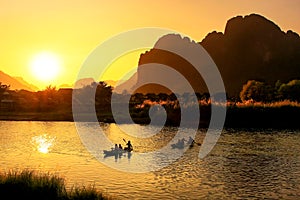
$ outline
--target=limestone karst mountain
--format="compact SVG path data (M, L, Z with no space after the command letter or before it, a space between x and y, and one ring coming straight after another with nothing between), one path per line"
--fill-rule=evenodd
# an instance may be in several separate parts
M252 79L264 81L273 85L278 80L285 82L294 79L300 78L300 38L298 34L290 30L286 32L282 31L278 25L262 16L255 14L251 14L246 16L239 16L231 18L227 22L224 33L214 31L208 34L202 41L198 42L192 41L179 35L172 34L163 36L158 40L153 48L140 56L138 70L134 79L129 79L129 82L123 83L128 91L137 84L142 80L157 76L166 76L162 73L158 74L155 70L151 71L147 67L156 63L166 65L176 70L188 80L195 91L201 93L207 91L206 83L203 80L201 75L196 72L192 65L183 58L170 52L158 49L155 47L162 45L166 47L175 47L190 50L197 45L202 45L216 64L222 76L227 94L230 96L238 96L243 86L247 81ZM156 84L148 84L139 88L134 92L141 92L146 93L153 92L158 93L171 91ZM175 78L169 83L177 86L179 90L184 90L181 86L180 81Z

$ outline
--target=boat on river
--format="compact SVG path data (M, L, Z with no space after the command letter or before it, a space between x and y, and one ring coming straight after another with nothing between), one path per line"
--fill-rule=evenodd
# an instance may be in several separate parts
M113 156L118 157L118 156L120 157L125 153L130 153L134 150L133 149L129 149L125 148L123 149L115 149L107 150L103 150L104 156L105 157Z
M171 146L173 149L177 148L178 149L182 149L186 146L184 144L180 143L174 143L176 144L171 144Z
M192 148L193 147L196 145L200 146L201 144L196 142L193 140L191 140L186 143L182 140L179 140L177 143L173 144L171 144L171 147L174 149L184 149L186 147Z

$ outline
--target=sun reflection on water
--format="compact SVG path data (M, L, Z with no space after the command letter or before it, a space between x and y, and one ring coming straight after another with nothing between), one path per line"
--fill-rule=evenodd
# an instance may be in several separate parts
M31 139L33 145L35 146L36 150L40 152L40 153L44 153L45 154L49 152L50 151L50 147L53 145L55 138L53 137L48 136L47 134L42 134L44 135L40 135L32 137L32 141Z

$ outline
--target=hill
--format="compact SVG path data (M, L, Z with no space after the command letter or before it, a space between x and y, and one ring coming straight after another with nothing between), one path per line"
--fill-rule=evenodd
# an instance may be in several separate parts
M10 89L13 90L20 90L22 89L30 91L37 91L38 89L37 87L31 84L30 84L23 79L24 78L18 77L13 77L1 71L0 72L0 82L3 84L10 85Z
M256 14L252 14L244 17L240 16L234 17L227 22L224 34L215 32L208 34L204 40L199 43L209 52L209 53L217 65L221 73L228 93L232 95L237 95L247 81L253 79L264 81L273 85L278 79L282 82L287 82L291 80L300 78L300 38L298 34L290 30L285 33L280 28L278 25L262 16Z
M300 38L298 34L292 31L283 32L278 25L262 16L255 14L251 14L246 16L239 16L231 18L227 22L224 33L214 31L208 34L201 42L197 42L198 45L202 45L209 54L216 64L220 72L224 82L226 91L228 95L237 97L243 86L247 81L253 79L263 81L267 83L274 84L278 79L282 82L287 82L290 80L300 78ZM196 92L204 92L208 90L200 74L196 73L192 65L182 58L169 52L160 50L155 47L158 45L171 46L175 46L184 50L195 46L195 42L177 35L171 34L166 35L159 39L154 47L140 56L137 75L137 80L136 84L144 80L159 75L154 71L150 72L147 64L154 63L160 63L171 67L176 70L188 80ZM140 88L135 92L141 92L146 93L153 92L157 93L169 91L165 88L155 84L149 84ZM172 84L180 86L179 80L170 80ZM158 76L164 76L163 73ZM134 85L132 83L127 85Z

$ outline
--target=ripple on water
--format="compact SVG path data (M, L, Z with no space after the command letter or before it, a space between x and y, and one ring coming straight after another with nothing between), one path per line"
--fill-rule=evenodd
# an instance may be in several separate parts
M187 150L185 154L173 163L157 171L145 173L128 173L109 168L94 158L82 144L73 123L69 122L0 122L1 127L0 132L0 154L1 158L0 165L1 169L21 168L25 167L58 173L65 177L69 186L75 183L82 184L93 184L99 189L120 199L130 198L135 199L297 199L300 195L300 132L288 130L284 131L266 130L225 130L211 153L203 159L198 159L199 146ZM116 131L115 125L105 124L104 129L110 131L107 135L113 142L122 143L124 138L131 139L137 152L148 152L162 147L176 132L176 128L165 128L162 134L145 139L138 139ZM43 134L55 139L48 153L40 153L31 142L32 138ZM123 157L115 163L118 164L125 162L130 162L134 163L137 158L133 152L131 159ZM154 164L163 164L164 154L160 158L144 160L144 162L154 162L160 159L160 163ZM197 134L197 140L201 143L204 136L203 130Z

